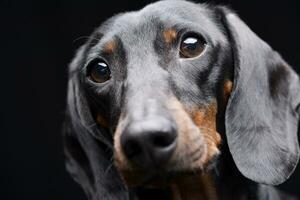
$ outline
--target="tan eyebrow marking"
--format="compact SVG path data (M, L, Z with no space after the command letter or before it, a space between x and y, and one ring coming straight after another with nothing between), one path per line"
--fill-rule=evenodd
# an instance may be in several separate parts
M115 41L114 40L107 42L104 46L104 52L109 53L113 53L116 49L117 45Z
M164 30L163 34L165 42L168 43L170 43L176 39L177 35L177 31L175 29L171 28Z

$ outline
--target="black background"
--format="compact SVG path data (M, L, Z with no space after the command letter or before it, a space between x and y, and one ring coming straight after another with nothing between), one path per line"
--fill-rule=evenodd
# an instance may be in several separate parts
M86 199L81 190L71 179L65 171L61 140L61 127L65 104L67 73L67 66L77 48L85 41L81 36L87 36L105 19L118 12L139 9L151 1L140 0L128 1L103 1L99 0L89 1L64 0L40 1L18 1L0 0L0 103L1 107L0 132L0 199L61 200L69 199L76 200ZM297 0L273 1L253 0L249 1L239 0L229 0L219 1L211 1L228 5L235 9L246 23L262 38L282 54L285 59L300 73L300 51L298 47L300 43L300 14ZM300 196L299 186L300 182L300 166L296 172L287 183L283 184L281 188Z

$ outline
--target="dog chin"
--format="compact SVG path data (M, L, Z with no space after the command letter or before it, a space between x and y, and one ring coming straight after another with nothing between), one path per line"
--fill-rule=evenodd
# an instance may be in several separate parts
M186 179L190 180L194 178L196 179L203 175L212 174L211 172L216 168L217 161L220 154L214 156L203 166L199 166L192 168L171 170L173 171L163 169L141 170L136 169L132 170L127 169L123 170L119 169L122 177L127 186L131 188L140 187L155 188L159 189L170 186Z
M122 172L122 176L127 186L131 188L139 187L152 188L160 189L168 187L180 181L185 177L187 177L191 178L201 176L201 174L206 173L201 169L192 169L194 170L178 171L168 171L170 172L162 171L144 172L140 171L138 172L128 171L124 171Z
M132 178L131 182L127 182L127 186L135 191L147 191L146 196L150 195L151 197L160 198L162 194L167 195L162 199L191 200L208 199L207 197L215 197L215 190L212 186L214 185L212 176L211 176L210 172L204 171L199 169L199 170L188 171L168 172L151 174L151 173L144 174L143 176L135 177L134 183ZM142 194L142 199L143 199L145 194ZM215 198L208 198L211 199L217 199Z

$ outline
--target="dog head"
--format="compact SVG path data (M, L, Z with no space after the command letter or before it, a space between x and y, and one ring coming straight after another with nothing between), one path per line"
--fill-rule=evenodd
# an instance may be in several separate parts
M162 1L151 5L137 12L130 12L118 15L110 19L97 28L87 43L80 48L69 69L68 103L65 141L68 169L83 187L88 195L111 198L127 194L127 187L145 185L158 187L169 184L183 176L194 176L207 170L220 154L221 143L228 145L230 153L239 171L246 177L257 182L269 184L279 184L286 180L294 170L299 158L299 146L297 140L297 131L299 119L300 87L299 78L280 56L258 37L231 11L226 8L209 6L183 1Z

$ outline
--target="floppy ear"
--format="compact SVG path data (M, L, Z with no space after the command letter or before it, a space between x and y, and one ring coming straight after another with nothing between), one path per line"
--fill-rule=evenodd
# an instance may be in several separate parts
M274 51L254 33L249 28L238 16L229 10L223 7L219 7L217 11L221 13L224 26L227 31L234 59L234 86L226 110L225 122L226 128L226 135L230 151L239 170L243 175L252 180L257 182L276 185L285 181L293 172L297 164L299 157L299 146L297 138L297 132L299 120L300 88L299 78L296 74L281 57L278 53Z
M67 106L66 119L64 129L64 144L66 159L66 166L72 177L81 185L89 199L117 200L122 199L128 199L128 192L113 164L112 144L101 131L105 131L103 127L97 127L95 122L91 114L85 94L80 82L80 77L79 72L83 62L84 47L81 47L76 56L70 65L67 100Z

